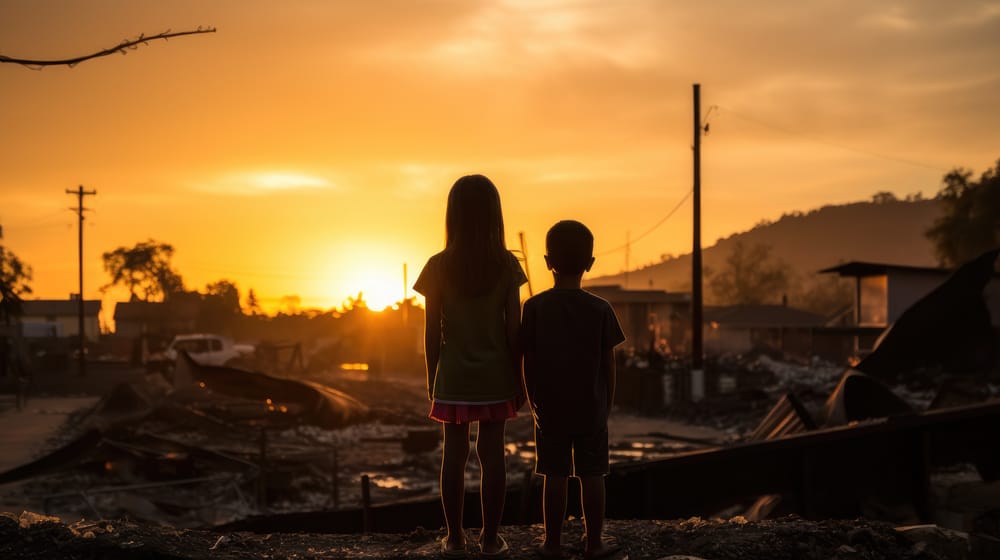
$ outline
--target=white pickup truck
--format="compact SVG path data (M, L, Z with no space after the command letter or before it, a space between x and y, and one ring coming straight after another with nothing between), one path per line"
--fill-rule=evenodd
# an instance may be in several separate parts
M168 373L173 367L180 351L186 351L194 361L201 365L234 366L249 361L253 356L255 349L253 345L234 343L232 339L223 335L199 333L179 335L175 336L163 353L150 360L151 367Z

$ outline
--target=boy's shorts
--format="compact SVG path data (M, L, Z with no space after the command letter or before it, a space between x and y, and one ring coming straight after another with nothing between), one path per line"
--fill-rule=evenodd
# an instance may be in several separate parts
M551 476L601 476L609 473L609 450L607 429L586 434L567 434L556 432L544 432L536 424L535 428L536 458L535 474Z

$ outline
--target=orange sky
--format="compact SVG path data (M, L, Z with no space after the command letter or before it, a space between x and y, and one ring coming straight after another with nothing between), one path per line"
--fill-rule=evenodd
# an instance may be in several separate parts
M153 42L130 53L40 71L0 63L0 218L4 244L34 269L34 297L63 298L77 290L75 198L64 193L81 185L99 193L86 199L85 294L90 299L107 280L100 253L151 238L175 245L174 263L191 290L225 277L256 291L270 310L286 295L298 294L304 306L330 307L362 289L377 306L402 298L402 264L408 262L411 283L425 260L442 246L444 206L448 187L462 173L489 175L501 190L510 247L525 231L536 290L552 285L541 261L545 229L559 219L576 218L590 225L597 238L595 274L619 272L625 265L624 243L659 222L691 188L691 84L699 81L712 130L703 143L703 244L790 211L865 199L878 191L935 194L943 174L957 165L981 172L1000 156L1000 3L963 1L806 2L520 1L94 1L0 0L0 55L54 59L94 51L140 34L214 26L218 33ZM631 247L632 267L690 250L690 202L672 218Z

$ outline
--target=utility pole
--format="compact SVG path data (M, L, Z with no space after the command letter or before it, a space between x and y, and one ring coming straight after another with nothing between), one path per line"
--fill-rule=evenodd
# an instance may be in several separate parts
M692 329L691 397L696 402L704 396L703 333L702 255L701 250L701 232L700 151L702 128L700 106L700 83L693 85L693 123L694 127L693 144L693 236L692 259L692 307L691 311Z
M524 261L524 270L526 277L529 294L529 298L533 296L533 289L530 276L530 270L528 262L528 255L524 231L519 231L519 236L521 251Z
M403 299L401 303L402 317L404 327L408 325L408 311L409 307L408 296L408 267L406 261L403 264Z
M79 330L78 367L78 376L85 376L85 352L86 348L85 313L83 282L83 233L84 211L88 210L83 206L84 197L88 195L97 195L96 190L86 191L81 184L76 191L67 189L65 193L76 195L78 199L77 208L69 208L78 214L78 279L79 283L78 304L78 326Z

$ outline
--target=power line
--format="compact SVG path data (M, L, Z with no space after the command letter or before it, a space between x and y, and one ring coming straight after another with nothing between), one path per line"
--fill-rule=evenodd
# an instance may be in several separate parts
M61 209L45 214L39 215L35 217L21 220L17 222L4 224L8 230L19 230L34 229L67 225L71 224L62 217L65 209Z
M633 244L650 234L661 226L678 211L681 207L693 193L693 189L687 192L680 200L667 214L651 227L633 239L630 239L627 243L612 249L606 250L595 254L595 256L602 256L626 249Z
M947 170L935 165L863 149L818 138L807 133L786 128L768 123L756 118L741 114L727 107L716 106L734 116L745 121L786 134L803 138L812 142L881 159L942 172L947 172Z

